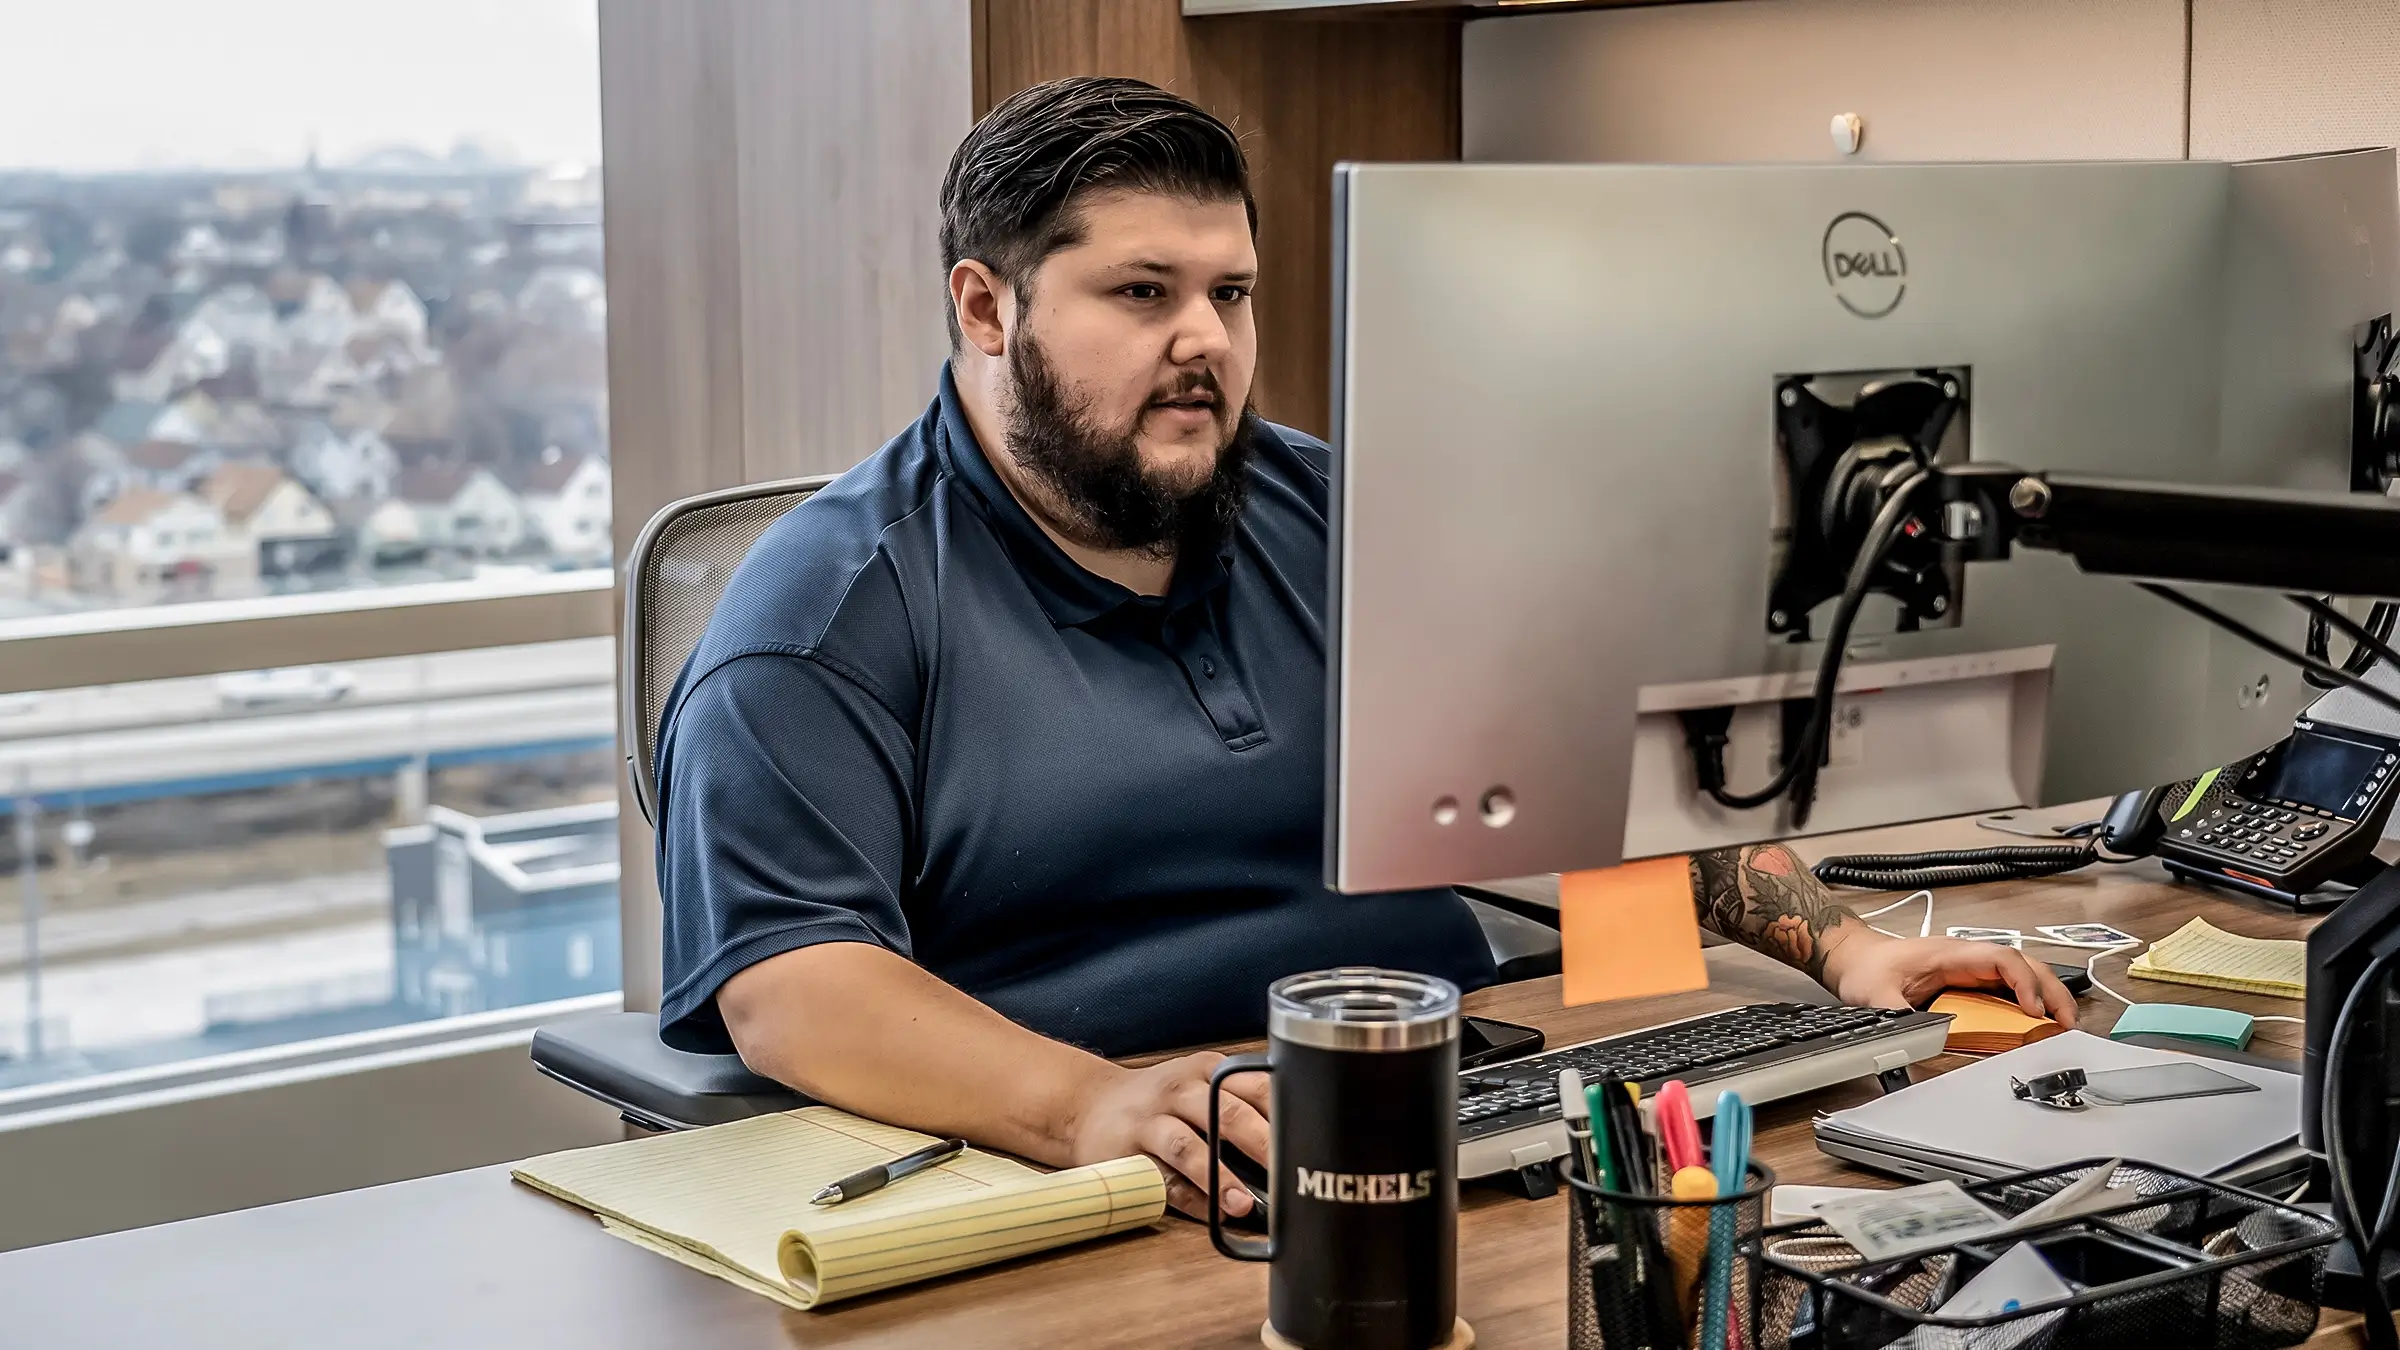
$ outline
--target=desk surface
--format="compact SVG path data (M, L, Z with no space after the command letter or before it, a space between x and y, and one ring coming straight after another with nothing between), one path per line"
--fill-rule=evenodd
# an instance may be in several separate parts
M0 1255L0 1345L244 1347L661 1347L1140 1345L1254 1347L1265 1308L1265 1269L1217 1257L1200 1226L1172 1220L1159 1229L811 1313L796 1313L606 1236L587 1215L514 1185L497 1166ZM2311 922L2262 903L2175 887L2150 863L2038 881L1953 890L1942 895L1935 924L2037 925L2095 919L2155 940L2198 912L2227 930L2260 937L2298 937ZM1460 1308L1487 1348L1564 1343L1564 1201L1528 1202L1470 1188L1461 1215ZM1742 949L1711 950L1712 989L1664 998L1562 1010L1555 978L1488 990L1468 998L1469 1011L1542 1026L1559 1045L1733 1004L1790 997L1813 984ZM1815 1151L1808 1129L1813 1112L1864 1101L1874 1089L1862 1081L1759 1109L1757 1153L1788 1183L1891 1184ZM1967 822L1954 820L1804 843L1807 856L1865 848L1920 849L1993 841ZM2145 984L2151 996L2291 1015L2293 1002ZM2297 1057L2298 1026L2263 1024L2254 1047ZM2082 1001L2083 1026L2105 1031L2120 1005L2095 992ZM2357 1341L2353 1317L2330 1315L2317 1343ZM2119 958L2103 961L2103 979L2132 996ZM1946 1057L1917 1067L1920 1077L1964 1062Z

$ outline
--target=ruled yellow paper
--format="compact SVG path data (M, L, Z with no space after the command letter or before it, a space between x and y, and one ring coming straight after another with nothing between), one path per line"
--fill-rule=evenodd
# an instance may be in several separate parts
M1165 1212L1165 1182L1153 1161L1137 1156L1048 1174L974 1148L862 1198L831 1206L810 1205L812 1195L836 1179L936 1142L933 1137L866 1120L826 1107L808 1107L707 1128L546 1155L511 1169L514 1179L595 1213L610 1234L799 1309L1152 1224Z
M2196 917L2168 937L2159 940L2129 964L2129 974L2141 978L2297 999L2305 997L2306 945L2298 940L2256 939L2225 932Z

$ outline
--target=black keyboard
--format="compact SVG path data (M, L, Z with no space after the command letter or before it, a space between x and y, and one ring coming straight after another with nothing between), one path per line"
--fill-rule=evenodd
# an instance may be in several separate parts
M1458 1119L1462 1177L1480 1176L1560 1155L1566 1150L1555 1079L1562 1069L1573 1067L1588 1080L1622 1079L1640 1082L1646 1095L1671 1078L1693 1087L1693 1104L1701 1115L1713 1114L1717 1092L1730 1087L1754 1105L1905 1065L1941 1052L1950 1018L1932 1013L1787 1003L1751 1005L1462 1072Z

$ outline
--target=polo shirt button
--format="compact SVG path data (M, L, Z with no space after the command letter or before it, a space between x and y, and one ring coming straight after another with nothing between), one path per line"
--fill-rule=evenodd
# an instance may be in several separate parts
M1214 679L1216 672L1216 666L1212 659L1204 658L1201 663L1201 668L1204 678Z

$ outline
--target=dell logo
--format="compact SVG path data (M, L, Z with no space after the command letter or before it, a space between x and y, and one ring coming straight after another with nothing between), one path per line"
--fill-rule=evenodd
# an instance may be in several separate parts
M1896 309L1905 293L1908 271L1906 255L1896 235L1880 219L1855 210L1835 217L1826 230L1821 247L1825 279L1839 302L1854 315L1871 319L1884 317Z

